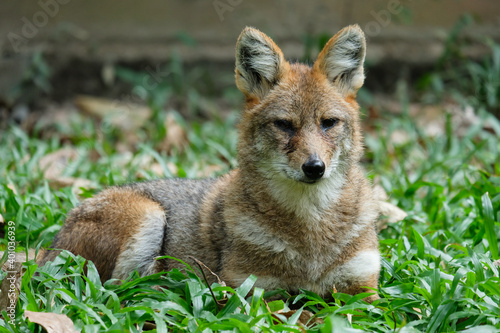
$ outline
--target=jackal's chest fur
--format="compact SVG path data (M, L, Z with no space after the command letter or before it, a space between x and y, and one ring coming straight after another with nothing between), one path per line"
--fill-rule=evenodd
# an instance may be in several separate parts
M296 211L286 206L279 206L279 201L259 199L259 204L251 201L249 193L237 195L233 193L227 197L228 203L224 216L226 221L228 237L231 241L231 251L226 257L226 264L223 270L223 276L231 283L237 284L243 282L252 273L258 277L257 285L267 290L282 288L292 291L307 289L323 295L330 294L333 286L341 290L347 290L352 281L359 281L378 273L380 262L373 225L376 214L370 201L359 203L339 195L330 210L316 210L307 216L297 215ZM363 195L359 194L361 200ZM345 204L350 201L350 205Z
M322 295L328 295L335 287L341 290L346 290L353 281L359 281L378 273L380 263L379 254L376 249L359 246L359 239L364 236L366 226L355 226L347 232L341 228L335 233L333 221L324 221L330 224L330 228L322 228L318 227L304 230L300 237L293 233L276 234L273 230L255 221L249 219L245 221L245 227L229 228L229 234L233 241L233 253L227 257L229 263L222 275L232 283L241 283L250 274L255 274L258 278L257 285L267 290L283 288L295 293L302 289L307 289Z

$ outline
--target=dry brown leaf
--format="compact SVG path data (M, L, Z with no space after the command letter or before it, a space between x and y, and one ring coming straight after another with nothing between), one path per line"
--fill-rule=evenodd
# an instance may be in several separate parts
M86 179L80 178L63 176L64 170L66 169L70 162L78 157L78 151L73 148L64 148L47 155L41 158L39 163L39 167L44 173L44 178L48 180L52 188L73 187L73 191L78 194L81 192L79 187L90 188L94 188L97 186L91 181Z
M476 114L474 109L470 106L463 107L459 105L447 103L449 104L430 105L414 104L410 105L410 116L414 119L416 123L427 135L432 137L444 135L446 130L445 130L447 114L450 115L454 133L454 135L461 137L465 135L469 128L481 122L481 119ZM483 128L488 129L489 124L485 124Z
M376 199L379 206L379 210L381 217L377 221L376 226L378 231L386 228L388 223L395 223L400 221L404 219L408 214L398 207L386 201L390 198L389 197L381 185L375 185L373 189L374 197Z
M80 110L101 120L105 120L105 122L100 125L105 126L109 125L118 128L127 133L127 137L144 124L151 116L152 112L148 107L132 102L125 102L88 96L79 96L75 99L75 103Z
M26 310L25 313L25 317L33 323L39 324L49 333L75 333L79 332L74 328L74 325L70 318L63 314L50 313L42 312L34 312Z
M378 201L380 214L383 216L377 221L377 232L387 227L387 223L395 223L400 221L404 219L407 215L407 213L398 207L388 202L384 201Z
M410 138L407 132L402 130L396 130L391 133L390 142L393 145L403 145L407 143L410 139Z
M413 308L415 311L421 314L422 313L420 309L418 308ZM422 316L421 315L417 315L419 319L422 319Z
M17 195L18 193L14 185L10 183L6 186L13 191L13 193Z
M113 160L113 164L118 167L126 167L132 160L134 156L133 157L133 152L132 152L129 150L124 150L126 151L121 151L120 153L115 156L117 157Z
M140 155L136 157L135 157L132 162L133 164L138 166L140 169L144 169L148 170L150 169L152 164L153 164L153 157L150 155ZM138 170L136 173L136 177L139 178L146 178L146 174L142 170Z
M112 128L116 128L120 130L124 140L120 142L117 148L120 151L128 150L130 146L136 144L139 140L137 130L151 117L152 113L151 109L140 104L130 101L124 101L112 100L88 96L79 96L74 100L77 107L85 113L94 117L100 121L101 131L107 131Z
M297 319L297 324L304 326L312 319L312 323L316 323L320 324L324 322L319 318L317 318L311 319L315 316L314 315L313 313L307 310L303 310L299 317L298 321ZM285 311L281 310L276 313L284 316L288 319L297 312L297 310L293 310ZM301 331L305 332L301 326ZM275 316L275 318L279 319L280 318Z
M96 185L91 181L87 179L72 177L59 177L54 179L49 179L49 184L54 188L73 187L75 191L81 187L86 188L96 188Z
M451 115L454 133L460 137L466 134L468 129L472 126L477 124L482 120L476 114L474 109L470 106L463 107L460 105L452 103L440 104L436 105L428 104L413 103L409 105L409 116L430 136L445 134L446 113ZM401 103L394 99L389 98L385 98L378 96L377 101L381 108L395 114L401 114L403 109ZM483 128L488 129L492 128L490 124L485 123Z
M174 149L178 151L182 151L186 147L188 143L188 139L187 134L183 127L179 124L173 115L170 112L165 119L166 136L158 146L159 150L171 153Z
M404 219L407 215L407 213L400 208L388 202L382 201L379 202L380 213L385 216L388 220L389 223L395 223L400 221Z
M477 116L474 109L470 106L466 106L464 107L456 105L447 105L447 111L452 115L452 120L451 118L454 135L461 137L466 135L469 128L481 122L481 118ZM486 123L482 125L485 130L492 130L491 124Z
M409 116L422 131L427 135L431 137L440 136L444 135L446 131L446 123L447 115L450 115L454 134L459 137L465 136L469 128L481 122L481 119L476 114L474 109L469 106L463 107L459 105L450 103L433 105L429 104L413 103L408 106ZM377 102L381 108L395 114L401 114L403 109L401 103L393 99L377 98ZM391 135L390 143L394 145L400 145L406 143L410 138L406 132L401 130L395 130ZM487 130L491 130L491 125L484 123L483 128Z
M41 158L39 162L39 167L44 173L44 178L51 180L59 178L63 173L65 169L71 161L78 157L78 151L73 148L64 148L48 154Z
M20 161L20 164L25 164L29 162L31 160L32 156L29 154L25 154L27 155L24 155Z
M35 258L35 249L29 249L28 254L24 252L20 253L14 253L12 259L9 255L8 259L1 268L3 271L7 272L7 276L2 281L0 288L0 311L6 310L10 314L10 309L14 309L18 299L19 291L21 287L21 279L24 272L23 269L23 263L27 261ZM4 253L0 251L0 257L2 257Z
M55 179L49 180L49 185L53 188L58 189L66 187L71 187L72 192L80 199L85 199L80 197L85 191L80 188L89 189L94 189L98 187L96 183L87 179L71 177L60 177Z
M35 249L28 249L28 253L24 252L18 252L14 253L14 262L17 264L15 265L20 264L22 267L22 263L23 263L30 260L35 259L35 253L36 253ZM9 271L13 269L8 267L9 262L5 262L1 268L1 269L5 271ZM5 252L0 252L0 257L2 257L4 253ZM18 267L17 265L16 268Z
M166 176L164 172L163 167L158 163L153 163L149 168L156 176L160 177L164 177ZM178 167L172 162L167 162L166 164L167 168L171 174L176 175L178 174Z
M150 169L153 173L159 177L165 176L164 173L162 166L158 163L153 163L155 164L151 165ZM171 162L170 161L167 165L167 167L173 174L177 174L178 170L177 166Z
M197 171L197 176L201 178L205 177L209 177L213 176L216 172L219 172L223 170L225 166L221 165L209 165L205 167L203 167L198 173Z
M21 280L22 272L21 274L22 264L18 268L17 262L13 269L19 268L19 271L11 270L7 275L2 281L0 285L0 311L6 311L10 313L15 310L21 285Z
M149 166L143 166L143 169L146 169L152 171L155 175L159 177L163 177L167 176L164 172L163 167L158 163L154 163ZM166 164L167 168L172 175L178 175L178 167L172 162L167 162ZM146 174L141 170L139 170L135 175L139 178L146 178Z
M373 187L373 191L374 197L378 200L383 201L387 201L389 198L383 187L380 185L374 185ZM374 180L376 181L376 182L380 180L378 179Z
M71 124L81 122L83 118L82 114L77 109L73 103L66 102L62 104L50 104L42 110L38 110L33 113L32 111L23 125L23 129L29 132L33 131L36 127L37 132L44 138L50 138L57 134L62 139L66 139L71 137L73 132Z
M432 137L444 135L445 133L446 108L442 105L429 105L413 104L410 113L415 120L419 128L421 128L428 136Z
M155 330L157 327L155 323L146 321L143 325L142 330L144 331L148 331ZM139 328L138 326L135 327Z

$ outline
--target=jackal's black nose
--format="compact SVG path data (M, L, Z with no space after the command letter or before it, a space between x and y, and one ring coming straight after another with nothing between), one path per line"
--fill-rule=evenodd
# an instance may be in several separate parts
M318 157L314 156L310 158L302 165L302 169L304 173L308 178L312 180L316 180L320 179L323 175L325 170L325 166L324 162L319 159Z

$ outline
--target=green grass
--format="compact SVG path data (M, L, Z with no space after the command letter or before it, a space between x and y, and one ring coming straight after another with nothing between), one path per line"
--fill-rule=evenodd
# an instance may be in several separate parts
M84 272L84 259L68 253L61 254L53 265L37 268L33 261L26 262L17 307L16 323L13 327L5 321L5 311L0 321L0 332L42 332L41 326L25 321L23 314L25 310L61 313L70 317L78 330L85 332L159 332L264 331L359 332L498 332L500 328L500 290L499 267L492 263L499 258L500 219L500 122L479 107L480 121L459 134L448 116L443 135L431 137L406 114L378 119L374 125L377 130L366 134L366 167L371 177L390 194L390 201L410 214L404 221L390 225L380 233L380 246L383 258L380 286L381 299L371 304L362 301L363 295L333 294L334 302L328 302L305 290L282 301L266 302L265 298L281 291L265 291L254 287L255 279L252 275L236 290L216 283L209 288L195 273L197 266L142 278L132 276L122 284L107 282L102 284L92 263L87 264L88 272ZM17 251L48 246L62 224L68 211L80 200L71 188L58 189L49 184L39 167L41 157L65 147L76 148L77 156L64 170L64 176L84 178L94 182L98 188L84 190L82 196L87 197L110 185L158 177L141 161L148 159L159 164L166 176L197 177L207 166L217 165L222 173L235 166L237 112L230 113L228 118L183 124L188 133L189 147L168 155L155 149L165 133L162 113L156 112L154 117L137 132L140 141L130 147L130 153L123 153L116 148L124 135L114 128L102 128L89 120L78 120L45 140L37 131L29 135L13 125L0 135L0 211L5 221L14 221L16 226ZM395 144L391 138L394 131L404 131L409 139L405 143ZM299 317L305 310L315 315L308 323L299 323ZM168 166L171 162L177 166L178 174L172 174ZM7 240L1 239L0 248L5 251ZM290 308L299 308L297 312L289 312ZM1 271L0 280L7 274ZM245 297L252 290L253 296Z
M494 332L500 329L500 281L497 267L491 263L497 259L500 234L500 124L491 115L483 114L483 121L496 126L495 134L484 130L480 124L470 128L463 137L456 136L450 123L446 135L430 138L410 118L403 116L379 121L377 131L366 136L368 162L365 166L391 196L391 201L410 214L404 221L391 225L380 233L380 243L383 259L380 287L381 300L370 305L361 300L362 296L334 294L335 301L330 303L307 291L285 301L263 302L264 290L255 289L253 297L244 298L256 280L252 276L237 289L215 285L211 286L220 306L215 302L207 285L194 274L191 268L143 278L133 277L123 284L101 283L93 265L89 265L87 275L83 271L83 259L67 253L60 256L54 265L41 268L36 276L34 262L27 262L22 284L15 328L0 320L1 332L40 332L39 326L25 321L23 315L24 310L64 313L74 321L76 327L86 332L138 332L154 323L157 332L176 331L216 331L236 329L245 333L256 328L263 331L300 331L296 315L289 318L275 313L279 310L286 311L297 304L326 322L311 321L306 330L328 332L330 325L338 328L379 332L451 332L455 331ZM63 222L66 214L79 200L70 188L52 189L37 166L41 157L66 145L57 138L42 140L29 136L16 127L11 127L2 136L0 170L1 181L0 204L4 220L16 222L17 251L22 251L28 247L48 246ZM189 125L190 146L186 151L169 156L158 154L153 148L155 142L148 141L148 128L144 127L144 141L135 147L132 158L123 165L122 157L109 142L117 139L99 134L92 122L74 124L72 146L78 148L79 155L67 169L67 175L94 180L99 187L136 180L136 173L141 170L146 179L156 177L149 171L141 168L137 162L144 155L152 155L159 161L176 163L180 176L194 176L208 164L220 164L225 171L235 164L235 116L225 120ZM391 144L392 130L405 130L409 137L408 142L400 145ZM89 158L95 150L99 156L94 162ZM352 315L352 325L346 321L346 314ZM84 193L92 195L96 190Z

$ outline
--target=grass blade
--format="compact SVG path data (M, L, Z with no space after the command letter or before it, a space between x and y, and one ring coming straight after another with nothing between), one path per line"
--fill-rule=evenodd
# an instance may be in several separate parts
M485 232L486 239L488 240L489 246L490 251L493 259L498 259L499 255L498 240L495 231L495 225L493 209L492 203L488 193L485 193L481 198Z

